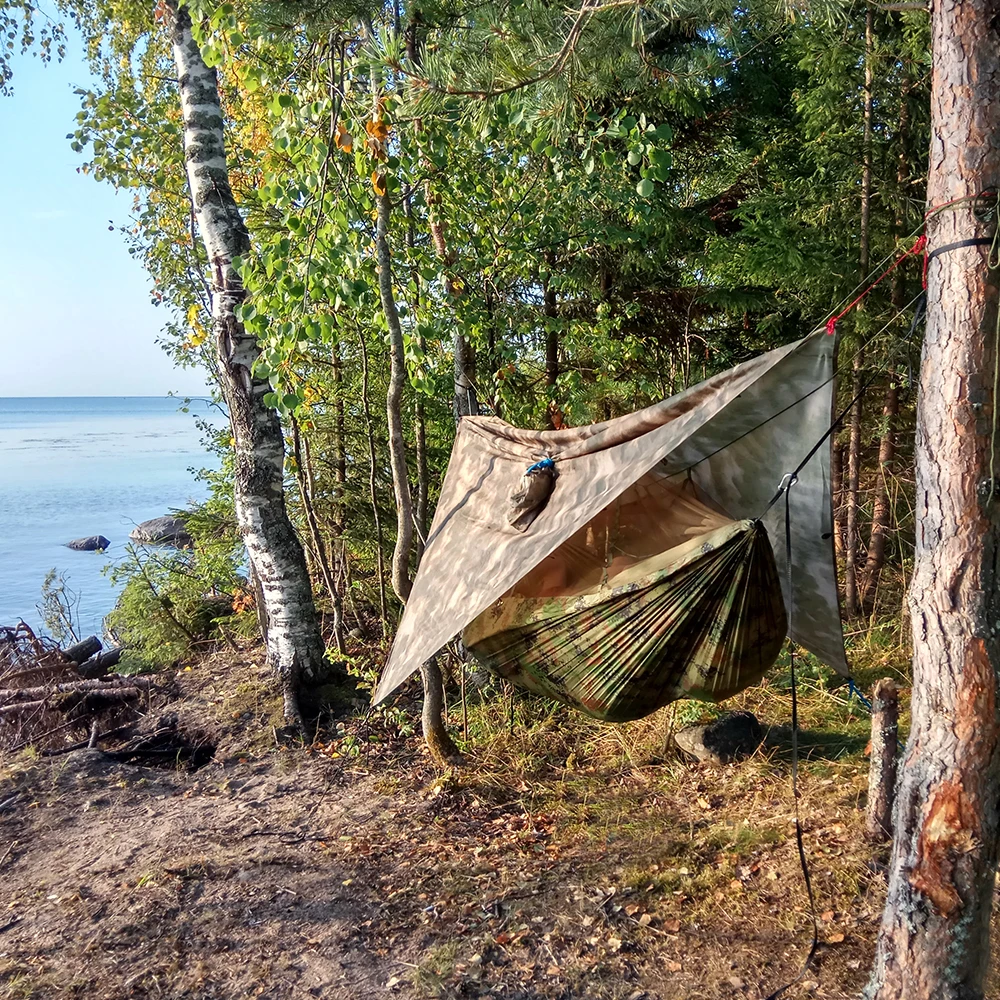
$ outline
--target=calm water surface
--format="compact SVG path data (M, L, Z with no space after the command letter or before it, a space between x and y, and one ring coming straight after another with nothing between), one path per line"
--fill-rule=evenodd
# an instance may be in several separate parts
M192 401L189 414L179 412L180 400L160 397L57 397L49 398L0 398L0 624L15 624L20 617L33 627L41 627L37 606L45 573L54 568L63 574L70 588L81 595L79 614L84 635L101 632L102 617L114 606L115 593L102 568L120 558L133 525L205 497L207 490L191 471L213 465L215 459L203 449L195 417L208 417L217 424L222 417L204 401ZM101 533L112 542L106 553L76 552L64 547L72 539Z

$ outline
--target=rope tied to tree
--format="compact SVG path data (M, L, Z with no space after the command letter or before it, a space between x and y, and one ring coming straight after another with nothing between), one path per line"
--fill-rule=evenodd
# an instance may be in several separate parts
M871 293L880 283L909 257L924 253L927 241L926 234L922 234L910 248L902 252L896 259L879 277L860 292L843 310L829 318L826 322L826 330L828 335L834 335L836 331L836 324Z

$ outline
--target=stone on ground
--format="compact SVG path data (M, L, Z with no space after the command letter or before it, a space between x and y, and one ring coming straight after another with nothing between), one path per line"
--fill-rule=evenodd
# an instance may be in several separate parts
M735 711L721 716L710 724L685 727L675 734L675 740L680 749L701 761L724 764L743 759L753 754L764 740L765 732L759 721L752 713L745 711Z

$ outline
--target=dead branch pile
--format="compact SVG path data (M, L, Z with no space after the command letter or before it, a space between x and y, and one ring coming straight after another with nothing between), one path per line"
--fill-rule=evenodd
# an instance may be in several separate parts
M142 699L148 700L151 682L148 678L107 676L108 669L118 662L119 650L103 651L101 641L92 636L63 650L51 639L36 636L27 624L20 622L15 626L0 626L0 749L17 750L30 744L43 749L54 748L71 741L98 723L103 727L119 725L134 718Z

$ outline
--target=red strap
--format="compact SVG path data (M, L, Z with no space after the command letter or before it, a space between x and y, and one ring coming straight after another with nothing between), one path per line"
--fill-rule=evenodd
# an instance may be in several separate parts
M926 247L926 235L921 235L911 248L903 252L890 266L887 270L857 296L844 310L828 319L826 323L826 330L828 335L834 335L837 322L853 309L860 302L909 256L916 255L924 252ZM926 256L925 254L924 269L924 287L926 287Z

